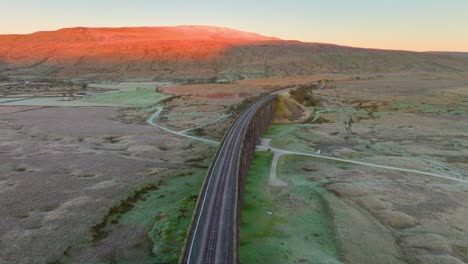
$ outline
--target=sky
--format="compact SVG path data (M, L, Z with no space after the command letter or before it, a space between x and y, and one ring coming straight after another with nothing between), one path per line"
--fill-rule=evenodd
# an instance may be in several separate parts
M468 52L468 0L447 0L443 1L427 0L285 0L238 0L234 1L182 0L82 0L78 1L60 0L0 0L0 34L30 33L38 31L80 26L87 27L158 26L187 25L206 25L227 27L281 38L313 42L329 43L359 47L389 49L423 51L461 51Z

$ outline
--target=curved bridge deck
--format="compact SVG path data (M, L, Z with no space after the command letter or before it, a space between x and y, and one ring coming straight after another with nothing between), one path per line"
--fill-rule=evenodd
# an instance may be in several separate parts
M242 207L246 173L251 163L260 134L264 132L272 120L274 99L276 95L272 94L262 98L243 112L236 120L225 136L210 167L200 195L186 242L181 262L193 264L198 263L221 263L226 264L238 262L238 244L240 217L240 211Z

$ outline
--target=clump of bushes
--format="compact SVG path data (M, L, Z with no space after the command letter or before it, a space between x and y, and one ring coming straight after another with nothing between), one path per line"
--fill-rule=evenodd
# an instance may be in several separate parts
M10 78L8 76L2 75L0 73L0 82L3 82L10 81Z

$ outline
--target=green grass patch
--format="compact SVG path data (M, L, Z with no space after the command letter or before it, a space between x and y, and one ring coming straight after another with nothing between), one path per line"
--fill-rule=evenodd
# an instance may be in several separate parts
M190 177L185 177L178 179L174 179L158 192L157 197L159 204L165 205L152 207L154 214L152 218L155 222L149 236L152 242L152 252L157 263L177 263L179 257L183 246L187 230L192 218L193 211L195 207L197 199L206 171L200 170ZM142 213L150 208L141 208ZM139 218L135 216L136 221ZM140 219L147 219L145 217Z
M326 192L318 182L312 182L302 175L299 170L288 171L288 162L280 162L279 167L281 179L289 183L289 187L269 187L268 178L273 153L265 152L257 153L249 172L246 185L245 204L242 214L240 257L240 262L245 264L256 263L339 263L336 236L328 204L324 197Z
M314 142L319 141L319 138L311 133L301 129L306 127L315 126L310 124L273 124L275 125L270 125L263 137L272 139L271 144L274 147L305 152L311 152L315 151L314 146Z
M195 170L184 170L174 174L167 175L157 181L148 183L130 193L107 213L102 222L94 226L90 230L94 239L79 246L82 249L89 247L100 247L99 243L110 236L115 232L119 232L127 227L139 227L149 231L146 236L133 241L132 250L140 250L139 254L134 256L130 259L122 259L118 256L110 256L112 260L105 259L94 264L107 263L134 264L167 263L177 263L181 252L188 227L190 223L197 199L206 172L205 168ZM60 263L76 263L74 258L64 253Z
M148 107L156 104L162 100L168 97L168 95L162 94L154 91L154 89L139 89L135 90L100 94L90 97L83 98L82 100L88 102L108 104L119 105L133 107Z

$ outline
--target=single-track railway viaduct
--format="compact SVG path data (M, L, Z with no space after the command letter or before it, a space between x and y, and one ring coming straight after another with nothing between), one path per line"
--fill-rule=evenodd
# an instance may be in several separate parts
M210 166L198 200L192 221L184 246L180 262L190 264L207 264L211 263L234 264L238 263L239 230L246 178L248 170L254 156L256 146L261 135L272 121L276 92L262 98L242 112L227 132Z

